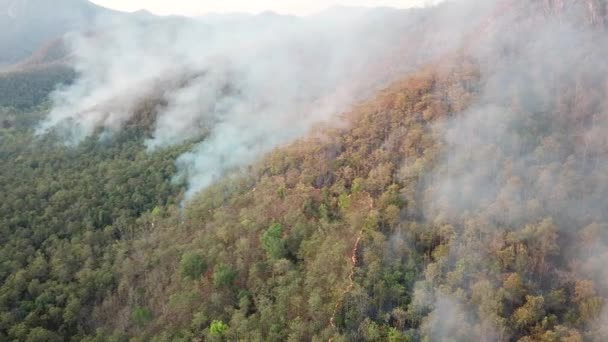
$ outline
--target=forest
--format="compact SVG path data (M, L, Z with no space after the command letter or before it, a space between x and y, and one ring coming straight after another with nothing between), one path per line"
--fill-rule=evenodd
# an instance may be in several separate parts
M153 129L158 99L149 99L119 131L108 138L101 129L76 145L65 144L58 129L40 136L36 127L53 106L35 91L22 91L0 110L0 341L295 341L608 341L608 277L604 262L608 254L608 77L606 3L593 0L567 10L552 2L499 1L503 5L466 38L467 43L411 73L331 120L314 126L305 136L276 147L248 166L230 171L188 200L183 200L188 186L178 172L177 158L207 136L203 134L175 145L152 150L145 144Z
M35 111L36 107L44 105L48 98L48 96L58 85L70 83L73 79L75 75L74 71L66 65L52 65L39 68L30 68L22 70L0 73L0 106L6 109L17 109L23 112Z
M94 304L104 297L115 281L115 258L124 252L129 240L133 239L143 227L138 224L148 216L160 215L175 202L180 188L168 180L174 171L173 159L180 148L152 155L146 153L142 143L135 138L142 133L135 130L125 131L123 137L103 144L93 141L82 144L75 149L65 146L57 136L35 137L32 127L45 110L44 106L27 113L5 108L1 110L0 153L2 160L0 178L3 199L0 208L2 237L0 274L1 322L2 339L41 341L64 340L66 336L77 336L83 329L82 322L90 313Z

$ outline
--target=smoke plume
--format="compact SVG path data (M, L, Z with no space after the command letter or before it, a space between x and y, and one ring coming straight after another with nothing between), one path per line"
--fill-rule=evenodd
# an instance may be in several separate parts
M53 129L64 134L68 142L75 144L94 134L110 135L135 118L140 107L153 107L155 119L154 127L146 144L150 151L197 138L202 141L177 161L181 175L188 177L188 197L204 188L231 169L246 166L263 153L306 133L312 125L324 121L420 65L433 59L459 44L465 23L461 18L472 13L465 11L456 12L447 4L436 9L415 9L409 10L336 8L308 17L299 18L266 13L255 16L222 16L197 19L177 18L127 18L99 20L92 34L70 34L66 39L73 55L74 66L79 76L73 84L52 94L53 109L38 131L43 133Z
M536 271L534 280L543 286L537 292L548 294L558 280L566 283L575 279L592 279L598 294L606 295L608 288L606 273L598 268L598 262L605 258L607 245L601 226L607 220L608 162L608 146L606 138L600 132L608 129L608 104L605 99L608 92L606 55L608 48L604 27L587 2L530 2L504 1L503 16L490 21L472 54L481 71L481 84L478 98L469 109L437 124L435 128L444 149L443 159L432 174L426 176L425 216L434 223L454 225L459 228L459 236L450 243L450 256L442 265L455 265L464 255L474 252L471 234L487 244L506 245L515 239L526 241L529 259L540 256L521 273L530 276ZM426 324L434 333L452 329L449 320L436 319L436 314L457 309L442 299L434 304L435 311ZM490 278L490 261L465 270L471 278ZM543 262L553 263L558 269L556 278L542 277L548 273ZM495 250L488 249L479 256L481 260L496 260ZM470 284L458 284L474 296L481 291ZM484 318L483 307L480 303L478 313L468 313L470 317ZM500 279L493 279L487 286L498 289ZM497 319L493 328L500 332L502 323ZM606 314L598 318L604 326ZM558 245L557 241L572 241Z

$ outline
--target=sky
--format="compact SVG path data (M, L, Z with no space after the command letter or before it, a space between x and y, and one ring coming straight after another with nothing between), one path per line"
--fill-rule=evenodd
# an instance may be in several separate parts
M378 7L383 6L401 8L406 8L431 4L437 0L197 0L118 0L91 0L97 4L106 7L129 12L144 9L159 15L177 14L182 15L195 16L210 13L243 12L256 13L266 11L272 11L283 14L289 14L304 15L314 13L335 5Z

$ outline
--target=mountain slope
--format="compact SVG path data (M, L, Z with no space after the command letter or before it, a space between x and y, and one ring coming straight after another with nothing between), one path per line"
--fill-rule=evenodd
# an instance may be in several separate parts
M462 36L462 44L329 122L317 125L307 136L275 148L263 158L216 181L181 207L177 204L180 180L173 178L173 158L189 144L146 155L138 111L114 137L93 135L72 151L41 142L42 155L24 145L32 136L15 133L15 127L25 126L18 115L5 114L1 138L8 143L0 153L18 161L17 171L4 162L3 185L12 192L3 205L2 286L0 290L0 338L58 340L72 337L79 340L229 341L603 341L608 339L608 278L603 264L608 253L608 140L604 134L608 128L608 43L603 25L599 26L593 1L497 1L495 10ZM397 53L375 67L408 68ZM154 117L154 105L141 107L146 118ZM414 42L412 48L424 48L424 43ZM232 88L220 93L230 98ZM58 175L55 168L67 163Z
M0 65L14 63L30 55L45 43L60 37L68 31L84 29L88 28L99 15L116 15L116 12L95 5L85 0L59 0L55 1L37 0L1 0L0 5L0 52Z
M121 16L122 14L95 5L85 0L61 0L57 1L35 0L1 0L0 6L0 106L30 109L44 103L51 92L61 84L68 84L73 80L75 73L67 61L68 53L63 41L63 35L71 31L88 30L99 17Z
M177 212L166 219L150 221L156 228L135 244L124 260L117 291L98 308L96 316L109 331L165 339L323 340L351 340L560 341L605 340L605 302L608 289L601 263L606 254L608 145L601 135L608 121L605 49L605 30L579 26L579 12L562 12L559 17L545 15L543 3L519 3L499 18L491 18L491 24L476 45L449 56L386 90L372 101L344 115L346 128L320 128L306 138L275 150L254 167L253 175L227 179L209 188L187 207L184 219Z

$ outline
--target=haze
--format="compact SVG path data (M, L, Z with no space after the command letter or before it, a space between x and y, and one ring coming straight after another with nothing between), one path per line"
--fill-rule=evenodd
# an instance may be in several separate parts
M428 5L439 2L435 0L344 0L340 1L328 0L259 0L255 1L247 0L230 0L214 2L210 1L199 2L188 0L177 0L168 2L164 0L94 0L93 2L105 7L126 11L133 11L145 9L154 13L163 15L176 14L193 16L217 12L223 13L230 12L249 12L253 13L265 11L274 11L279 13L304 15L316 12L336 5L355 6L378 7L386 6L387 7L404 8Z

